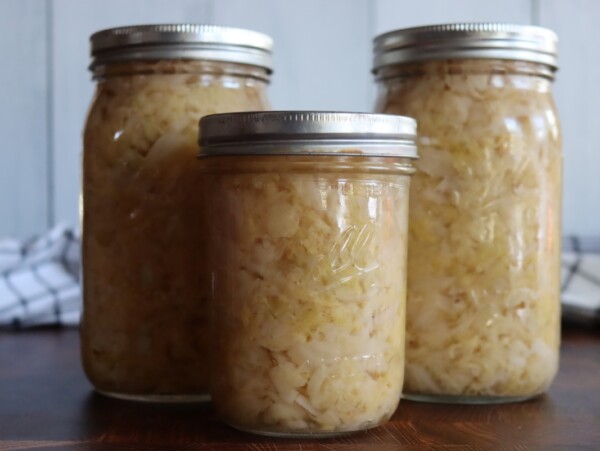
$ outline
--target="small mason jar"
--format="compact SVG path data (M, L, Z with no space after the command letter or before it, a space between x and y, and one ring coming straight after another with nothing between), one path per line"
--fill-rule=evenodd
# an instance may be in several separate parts
M451 24L392 31L376 38L374 72L379 85L376 111L413 116L419 122L419 159L411 193L408 260L407 335L405 397L414 400L467 403L486 403L524 400L547 390L558 368L560 324L559 284L561 236L561 137L551 87L556 68L556 36L552 31L538 27L495 24Z
M204 210L201 193L204 189L197 160L197 123L201 116L218 112L269 109L266 90L271 70L271 38L252 31L212 26L179 24L125 27L98 32L91 37L93 78L97 81L97 91L85 125L83 161L83 253L84 306L81 333L83 365L88 378L100 393L128 399L158 401L193 401L207 398L208 358L206 270L203 266L203 245L207 238L196 212Z
M394 412L400 399L404 368L406 246L409 182L415 156L415 121L407 117L353 113L306 112L228 113L201 119L202 160L210 180L210 243L208 259L212 269L213 359L211 396L220 418L235 428L263 435L296 436L327 436L362 430L384 423Z

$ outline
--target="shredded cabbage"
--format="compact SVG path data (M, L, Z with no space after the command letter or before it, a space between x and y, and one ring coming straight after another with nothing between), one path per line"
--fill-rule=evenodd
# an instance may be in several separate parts
M200 229L202 181L199 170L197 137L198 119L207 114L239 110L260 110L268 107L264 91L266 84L251 78L224 74L229 65L216 63L163 61L155 63L131 63L123 67L108 67L115 72L99 82L97 95L88 118L84 140L84 242L84 312L82 330L82 355L87 375L98 390L115 394L195 395L207 392L208 367L207 297L203 276L206 272L198 258L206 237Z
M463 61L459 62L432 62L404 70L404 76L384 81L378 111L411 116L418 120L420 140L417 170L411 191L407 321L407 359L405 393L485 397L525 397L544 392L557 372L559 339L559 265L561 197L561 143L549 80L532 75L536 65L513 62Z
M224 420L241 429L274 433L322 434L363 429L376 426L389 418L397 407L401 392L404 362L405 288L405 257L409 176L393 174L362 174L359 165L350 173L326 173L315 163L299 172L294 169L293 157L261 157L260 161L223 162L223 167L232 166L224 175L215 175L212 192L214 210L213 237L215 327L217 332L215 374L211 397ZM330 157L317 157L320 162ZM328 163L336 164L335 156Z

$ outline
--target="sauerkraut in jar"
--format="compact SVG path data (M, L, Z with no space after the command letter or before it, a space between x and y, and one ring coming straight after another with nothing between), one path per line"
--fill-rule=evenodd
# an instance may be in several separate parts
M214 377L211 386L211 396L220 418L236 428L265 435L332 435L372 428L386 421L394 412L400 399L404 366L406 244L409 182L412 169L409 159L416 157L413 139L416 125L411 119L395 116L341 113L274 112L208 116L201 121L206 170L210 174L211 238L209 257L213 275Z
M561 236L561 138L551 88L556 61L554 33L540 28L487 24L463 24L402 30L377 37L376 76L380 87L376 111L413 116L419 123L419 159L411 191L408 262L407 333L405 396L414 400L481 403L523 400L546 391L558 368L560 324L559 281ZM422 52L410 53L402 46L421 43L430 45ZM508 48L497 50L496 42L512 40Z
M218 112L268 109L267 92L271 38L250 31L195 25L161 25L132 27L103 31L92 36L93 74L98 83L96 95L87 120L84 136L83 176L83 232L84 308L81 332L83 364L88 377L98 391L115 396L140 400L177 401L200 400L207 397L208 364L207 303L208 273L203 265L206 234L202 233L203 181L197 158L197 123L201 116ZM221 46L230 51L218 53Z

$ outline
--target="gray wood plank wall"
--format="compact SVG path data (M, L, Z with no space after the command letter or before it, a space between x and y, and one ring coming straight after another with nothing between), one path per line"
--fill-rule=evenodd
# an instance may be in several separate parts
M49 172L51 154L48 139L49 135L48 108L50 90L48 84L48 69L47 25L48 3L38 0L0 0L0 138L2 142L0 149L0 235L9 234L23 236L44 230L50 221L51 197L50 186L51 180Z
M82 124L94 90L87 68L89 61L88 36L97 29L137 23L178 22L214 23L251 28L271 34L276 42L275 73L270 93L273 107L279 109L308 109L371 110L375 93L370 73L371 39L375 34L407 26L456 21L500 21L537 24L554 28L560 35L560 64L556 92L565 138L564 234L600 235L600 48L600 0L505 0L501 1L455 0L271 0L0 0L0 131L3 145L0 149L0 234L22 237L41 232L58 221L76 224L80 176L79 172Z

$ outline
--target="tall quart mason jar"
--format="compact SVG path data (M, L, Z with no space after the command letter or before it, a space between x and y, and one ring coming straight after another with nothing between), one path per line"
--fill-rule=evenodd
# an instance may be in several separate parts
M415 120L400 116L328 112L269 112L224 114L204 117L201 122L204 169L210 178L210 242L208 258L213 276L212 310L214 367L211 394L218 415L233 427L258 434L289 436L330 436L372 428L385 422L395 412L401 393L404 368L406 253L409 184L415 156Z
M207 277L203 252L207 236L203 231L204 187L197 158L197 126L200 116L219 112L268 109L267 88L271 71L271 38L252 31L206 25L174 24L135 26L105 30L92 35L92 72L98 88L85 125L83 161L83 255L84 305L81 334L83 364L88 378L99 392L126 399L161 401L192 401L207 398L207 353L209 345L207 333Z
M390 32L375 38L374 72L379 87L376 111L413 116L419 122L419 159L411 191L408 262L406 379L404 396L412 400L470 403L508 402L527 399L546 391L558 370L560 325L559 282L561 237L561 136L551 88L557 66L556 35L550 30L529 26L467 23L421 27Z

